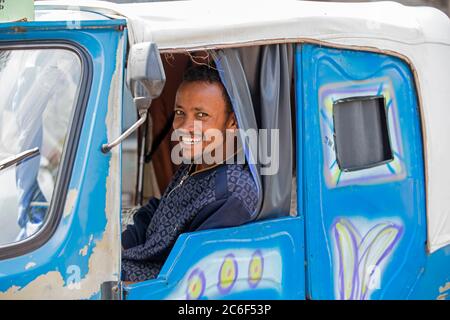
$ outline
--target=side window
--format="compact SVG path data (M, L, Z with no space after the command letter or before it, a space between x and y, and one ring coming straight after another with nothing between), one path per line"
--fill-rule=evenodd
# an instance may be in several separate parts
M52 200L57 177L60 170L60 162L73 110L77 100L82 70L81 61L77 54L69 50L56 48L43 49L32 48L28 49L16 49L0 50L0 132L0 163L5 159L34 148L39 148L39 154L7 168L0 169L0 241L0 246L23 240L35 234L43 224Z
M321 133L323 141L324 171L325 184L330 188L337 188L349 185L362 184L370 184L402 180L406 174L403 151L398 108L394 87L390 79L385 77L362 81L347 81L330 83L321 87L319 91L319 109Z
M344 99L334 102L333 111L335 138L336 159L339 166L343 171L350 171L359 170L372 167L383 164L394 159L390 145L384 97L356 97L348 99Z

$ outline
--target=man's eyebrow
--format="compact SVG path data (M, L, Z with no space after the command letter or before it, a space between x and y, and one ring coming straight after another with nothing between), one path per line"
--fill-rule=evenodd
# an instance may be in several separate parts
M198 106L194 108L194 111L197 112L205 112L205 108L201 107L202 106ZM185 109L182 105L176 104L174 108L175 109L183 109L183 110Z

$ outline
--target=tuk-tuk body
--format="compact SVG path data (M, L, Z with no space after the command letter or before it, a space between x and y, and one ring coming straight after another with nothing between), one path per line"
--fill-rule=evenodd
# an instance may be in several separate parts
M78 57L81 65L79 85L56 184L45 222L39 232L24 240L0 246L0 299L390 299L448 299L450 291L450 237L447 158L450 154L444 137L450 129L447 125L450 71L450 20L436 10L428 8L409 8L393 3L347 4L310 3L297 1L241 3L242 11L208 5L201 1L120 5L96 1L77 2L76 6L67 1L44 1L36 4L36 21L0 23L0 50L66 49ZM101 146L121 135L127 102L125 80L128 54L131 46L146 41L155 42L162 54L279 43L294 43L296 147L296 215L255 221L244 226L181 234L157 278L134 284L121 283L121 252L122 150L120 146L104 153ZM385 103L387 130L392 151L388 162L359 170L342 170L336 160L334 127L349 125L333 113L334 105L356 97L376 97ZM195 12L203 12L204 22L188 18ZM235 26L242 26L238 35Z

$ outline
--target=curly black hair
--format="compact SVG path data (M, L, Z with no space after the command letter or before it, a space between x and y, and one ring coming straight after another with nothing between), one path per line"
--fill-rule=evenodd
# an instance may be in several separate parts
M218 71L213 67L206 65L196 65L191 67L186 70L183 76L183 82L189 82L202 81L210 83L219 83L222 90L223 97L227 108L227 112L233 112L231 100L226 90L226 89L221 80Z

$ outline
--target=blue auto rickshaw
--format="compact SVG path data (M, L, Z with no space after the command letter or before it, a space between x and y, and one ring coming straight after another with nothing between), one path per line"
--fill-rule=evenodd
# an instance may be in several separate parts
M0 299L450 299L450 213L448 149L450 90L450 19L436 9L407 7L393 2L343 4L295 1L229 1L212 6L200 1L117 4L101 1L37 1L30 15L0 23L0 190ZM242 226L181 234L156 279L130 284L121 281L121 232L136 209L150 197L160 195L164 184L171 176L168 136L171 102L187 61L198 61L199 57L215 60L242 129L275 130L280 143L272 144L280 156L268 152L269 163L254 162L251 168L261 198L252 222ZM260 151L246 147L246 158L259 160Z

